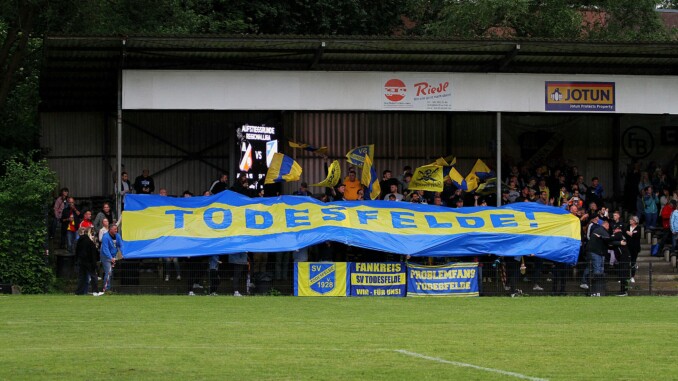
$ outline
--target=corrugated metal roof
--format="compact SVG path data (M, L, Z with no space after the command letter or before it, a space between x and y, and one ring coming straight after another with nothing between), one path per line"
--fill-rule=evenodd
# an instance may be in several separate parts
M488 72L587 74L678 75L678 43L649 43L589 42L550 40L460 40L405 37L327 36L188 36L182 37L154 36L51 36L44 39L44 60L41 79L42 110L114 110L116 102L117 69L121 68L129 69L292 70L355 71Z

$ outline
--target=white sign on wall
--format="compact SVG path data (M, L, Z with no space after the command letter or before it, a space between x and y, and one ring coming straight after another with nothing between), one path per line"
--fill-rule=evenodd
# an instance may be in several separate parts
M383 109L404 109L424 111L429 110L452 110L452 87L450 83L449 77L443 77L439 76L420 79L407 78L403 79L394 76L390 78L384 83L383 104Z
M545 74L453 73L377 72L259 71L135 70L124 70L123 75L123 110L251 110L372 111L401 110L405 111L558 112L601 112L636 114L678 114L678 76L583 75ZM610 94L610 99L597 98L601 87ZM564 98L554 96L552 87L557 85ZM568 90L577 98L571 102L566 99ZM591 99L582 99L581 94L591 94Z

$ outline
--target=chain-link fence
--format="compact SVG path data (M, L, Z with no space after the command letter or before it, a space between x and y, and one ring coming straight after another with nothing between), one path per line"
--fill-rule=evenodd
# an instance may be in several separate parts
M229 255L220 256L217 262L206 257L133 260L118 260L112 269L111 291L127 294L254 295L291 295L293 291L293 253L276 253L272 254L249 254L247 264L229 263ZM654 262L640 258L637 263L626 263L605 264L603 274L596 273L593 262L581 262L574 266L550 262L531 257L519 262L513 258L500 258L492 256L478 257L480 264L479 278L480 296L529 296L650 295L671 295L678 294L677 276L672 274L656 274ZM79 265L69 256L57 256L54 262L60 286L64 292L74 293L78 289ZM89 293L102 290L105 280L103 270L100 266L95 275L98 279L96 290L88 289ZM441 264L446 262L440 259L416 258L411 260L421 264ZM88 279L80 279L81 287ZM354 262L358 258L346 258Z

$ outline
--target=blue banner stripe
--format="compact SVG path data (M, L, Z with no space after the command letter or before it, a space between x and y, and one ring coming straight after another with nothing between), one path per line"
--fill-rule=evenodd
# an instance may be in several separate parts
M153 207L168 206L174 206L182 208L195 208L204 207L216 202L220 202L225 196L228 200L223 203L234 206L263 205L285 204L293 206L308 203L326 206L343 206L348 207L365 206L381 209L394 209L394 204L390 201L379 200L369 201L343 201L324 203L312 197L298 196L286 196L262 198L252 198L230 191L225 191L215 195L186 198L176 197L168 197L156 195L142 195L132 194L126 196L125 205L125 210L135 211ZM425 204L399 203L396 207L406 205L408 209L430 213L440 213L471 214L483 210L496 210L507 209L525 212L547 212L552 214L563 215L569 214L569 212L561 208L546 206L531 202L521 202L503 206L499 208L491 207L468 207L453 209Z
M524 234L518 235L494 233L469 233L452 236L412 235L401 236L388 233L372 232L362 229L349 229L351 234L347 234L347 228L326 226L305 232L297 233L275 233L264 236L233 236L222 239L175 237L168 236L156 239L124 242L123 249L126 258L150 258L176 256L181 257L207 255L241 253L245 245L250 252L264 252L291 251L329 241L333 241L367 249L417 256L447 257L456 256L469 256L489 254L514 256L532 254L549 260L574 264L577 261L580 241L571 238L542 236ZM418 242L430 242L432 249L420 251L421 246Z

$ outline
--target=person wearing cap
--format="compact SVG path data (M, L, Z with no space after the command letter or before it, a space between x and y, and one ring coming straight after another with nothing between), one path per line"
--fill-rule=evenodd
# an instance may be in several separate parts
M330 201L345 201L345 195L346 185L343 183L339 183L336 187L332 188L327 188L329 189L331 193L331 197Z

